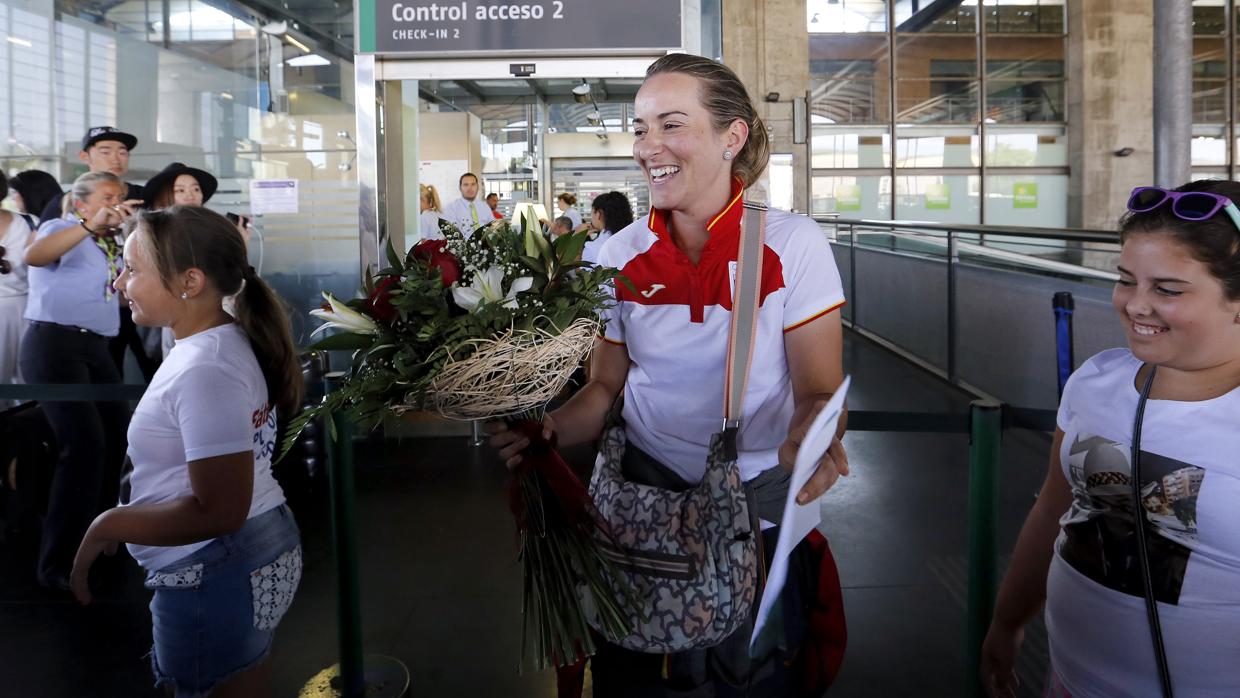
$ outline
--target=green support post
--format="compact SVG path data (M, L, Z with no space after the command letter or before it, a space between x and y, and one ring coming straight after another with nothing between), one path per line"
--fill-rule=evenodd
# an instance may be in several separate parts
M993 401L974 401L970 408L970 448L968 504L968 596L967 613L966 684L969 697L980 698L985 695L979 677L982 644L991 620L998 581L996 540L998 483L1001 451L1002 405Z
M338 584L338 627L340 651L340 674L342 695L349 697L364 695L363 662L360 610L360 595L356 543L356 515L353 467L353 424L342 412L330 414L336 438L330 438L329 483L332 501L332 537Z
M337 613L340 662L320 672L303 686L298 698L398 698L408 695L410 679L407 667L397 659L381 655L364 655L361 622L361 597L356 534L356 502L354 482L353 440L354 426L348 416L340 412L329 414L325 430L328 441L327 456L332 543L337 575ZM328 393L342 374L334 373L327 376Z

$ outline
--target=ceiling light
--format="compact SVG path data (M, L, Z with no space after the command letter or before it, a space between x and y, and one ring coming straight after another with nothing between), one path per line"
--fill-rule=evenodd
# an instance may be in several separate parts
M33 43L27 40L12 36L7 36L6 38L8 42L17 45L29 48L33 47Z
M582 104L592 103L591 88L589 84L583 79L582 84L575 86L572 90L572 94L575 101Z
M220 98L231 101L235 98L231 93L227 92L221 92L220 94Z
M286 65L299 68L305 67L324 66L331 65L331 61L321 55L314 53L304 55L295 57L285 61Z
M261 25L261 31L268 34L277 36L285 34L287 32L288 26L286 21L274 21Z
M291 35L286 35L284 38L291 44L302 50L302 51L306 53L310 53L311 49L306 45Z

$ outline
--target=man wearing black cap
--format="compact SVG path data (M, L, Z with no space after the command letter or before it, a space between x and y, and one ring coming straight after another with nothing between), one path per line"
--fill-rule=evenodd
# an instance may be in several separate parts
M109 172L124 179L129 169L129 152L137 146L137 138L131 134L123 132L111 126L96 126L89 129L82 139L79 159L86 164L91 172ZM44 221L59 218L63 215L63 194L49 202L40 215L40 220ZM141 186L128 183L127 199L142 199L142 190Z

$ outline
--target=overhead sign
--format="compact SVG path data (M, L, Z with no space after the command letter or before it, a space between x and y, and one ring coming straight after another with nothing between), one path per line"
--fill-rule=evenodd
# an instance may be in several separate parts
M581 54L639 50L665 50L682 48L681 2L674 0L355 0L357 53L401 55L459 53L484 54L509 54L516 51L544 52L549 50L570 51Z

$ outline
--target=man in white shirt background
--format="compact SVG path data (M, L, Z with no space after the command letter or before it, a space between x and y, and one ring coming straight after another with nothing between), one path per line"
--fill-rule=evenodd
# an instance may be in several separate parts
M486 202L478 196L481 188L479 178L473 173L468 172L460 176L458 183L461 197L450 204L444 209L443 218L456 225L467 240L477 228L494 220L493 214Z

